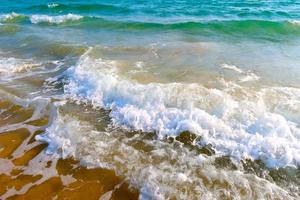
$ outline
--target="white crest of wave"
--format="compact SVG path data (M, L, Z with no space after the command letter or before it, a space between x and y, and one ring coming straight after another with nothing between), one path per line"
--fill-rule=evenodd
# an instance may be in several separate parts
M14 12L8 14L4 14L0 15L0 21L5 21L3 22L10 20L11 20L17 17L21 16L21 15Z
M234 65L226 64L222 64L220 67L224 69L232 70L238 72L239 73L243 73L244 71L236 66Z
M240 82L244 82L255 81L259 80L260 78L259 76L252 72L248 72L245 74L246 75L239 78Z
M63 23L67 21L74 21L79 20L84 17L83 16L72 14L68 13L70 14L64 15L55 16L45 15L33 15L30 17L30 21L35 24L41 23L45 22L53 24L58 24Z
M68 97L78 101L89 102L95 106L111 110L110 115L113 123L126 129L141 130L147 132L156 131L160 137L177 135L181 132L187 130L200 135L206 144L212 144L218 153L230 155L238 160L246 158L261 159L270 167L280 167L290 165L298 165L300 161L300 130L297 126L297 121L289 121L297 119L290 112L300 114L300 90L296 88L263 88L256 91L252 89L247 90L241 87L233 88L228 88L224 90L206 88L197 84L185 84L177 83L161 84L157 83L141 84L127 79L118 75L114 61L108 61L101 59L93 59L89 57L87 52L81 58L76 66L68 71L70 75L70 82L65 87L65 92ZM288 106L287 102L294 102ZM270 100L273 96L275 99Z
M21 59L10 57L6 58L2 57L0 57L0 74L4 74L8 75L16 73L27 72L31 70L31 68L36 67L34 66L38 66L41 64L35 63L31 60L27 59Z
M300 25L300 20L289 20L288 22L295 25Z
M223 64L219 66L223 69L230 70L231 70L238 73L242 75L244 75L239 78L239 81L242 82L256 81L260 79L260 77L253 72L249 71L245 71L235 65L227 64Z
M46 6L49 8L53 8L59 6L59 4L53 3L49 4Z

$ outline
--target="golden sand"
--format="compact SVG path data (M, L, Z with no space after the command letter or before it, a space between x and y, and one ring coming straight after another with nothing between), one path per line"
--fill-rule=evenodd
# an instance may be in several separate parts
M19 128L0 133L0 199L27 199L31 200L38 199L114 199L138 199L138 192L133 189L129 189L128 184L121 178L115 175L114 171L98 168L89 169L79 165L78 161L71 158L67 159L61 159L54 156L47 155L44 151L47 145L34 140L35 135L43 133L43 130L38 130L32 133L28 129L21 125L29 125L37 127L42 127L48 123L48 119L45 117L38 120L28 121L32 115L33 110L29 108L23 108L22 106L16 105L8 101L2 101L0 104L0 127L3 127L14 124L21 124Z

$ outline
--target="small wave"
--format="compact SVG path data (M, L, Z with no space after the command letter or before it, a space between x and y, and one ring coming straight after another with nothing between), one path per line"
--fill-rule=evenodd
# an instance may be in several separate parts
M47 7L50 8L54 8L59 6L59 4L53 3L52 4L48 4Z
M104 18L92 17L86 17L84 21L83 25L95 25L101 27L106 27L122 29L132 29L141 30L146 29L178 30L196 32L196 33L201 32L204 34L208 34L212 32L210 31L226 34L238 35L239 34L247 34L249 35L254 33L265 34L266 36L276 34L300 34L300 30L298 26L285 21L278 22L274 21L252 20L225 20L221 21L217 20L207 21L190 21L186 22L166 23L156 22L130 21L108 20Z
M1 15L0 18L0 19L6 21L4 20L9 20L14 18L20 16L19 14L12 12L13 13Z
M11 23L14 22L18 22L18 21L23 19L24 17L25 19L25 15L17 14L19 13L11 12L13 13L5 14L0 15L0 21L3 22L7 22Z
M256 81L260 79L260 77L259 76L252 72L247 72L245 76L244 76L239 79L241 81L239 82L243 82Z
M55 3L51 3L47 5L49 9L50 8L54 8L59 6L59 4Z
M249 71L246 72L235 65L226 64L223 64L219 66L224 69L233 71L238 73L242 75L244 75L239 78L239 82L243 82L256 81L260 79L260 77L253 72Z
M300 25L300 20L289 20L288 22L295 25Z
M239 73L243 73L243 70L234 65L224 64L223 63L220 67L224 69L232 70L235 71Z
M30 60L19 59L11 57L7 58L0 58L0 74L9 74L20 73L30 71L30 69L36 66L39 66L39 64L35 64Z
M299 26L285 21L281 22L270 21L254 20L240 20L211 21L189 22L170 23L150 22L137 21L119 20L114 20L93 16L87 16L81 17L77 16L73 19L73 17L69 17L70 19L68 25L73 26L100 28L104 28L120 30L137 31L160 31L173 30L192 33L193 34L210 35L215 34L220 35L226 35L235 37L263 39L275 41L285 39L285 40L291 37L300 35L300 30ZM42 21L54 21L50 19L52 18L44 16ZM53 18L60 19L64 17L58 16ZM81 23L77 23L77 19L81 19ZM64 20L59 20L61 24Z
M242 38L252 38L278 40L286 39L290 36L296 36L300 35L300 29L296 21L292 23L289 21L277 21L249 20L226 20L220 21L216 20L206 21L194 21L170 23L164 23L158 19L151 22L146 21L119 19L108 19L104 17L80 15L70 13L63 15L39 15L39 14L30 16L13 13L2 15L0 19L3 22L8 22L12 23L27 20L29 19L31 23L37 24L42 23L51 25L52 24L61 24L70 26L81 27L103 28L120 30L141 31L156 31L175 30L203 35L222 34L237 37L242 36ZM78 23L79 19L81 23Z
M33 15L30 17L30 21L35 24L42 23L59 24L70 21L75 21L79 20L83 18L83 16L72 14L68 14L66 15L55 16L43 15Z

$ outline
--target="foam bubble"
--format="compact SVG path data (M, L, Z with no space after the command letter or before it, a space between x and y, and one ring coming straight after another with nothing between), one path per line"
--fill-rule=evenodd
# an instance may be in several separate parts
M47 8L52 8L60 6L58 5L60 4L53 3L46 5L49 7Z
M4 14L0 15L0 21L4 22L9 21L10 21L21 16L23 16L14 12L11 13L7 14Z
M241 77L240 76L240 80L239 78L240 82L244 82L255 81L259 80L261 78L259 76L252 72L247 72L245 76Z
M288 22L295 25L300 25L300 20L289 20Z
M0 73L5 74L11 74L25 72L32 70L30 69L32 68L39 65L40 64L34 64L32 60L21 59L10 57L6 58L2 57L2 59L0 56Z
M251 88L235 87L223 90L206 88L197 84L170 83L164 84L155 83L145 84L137 83L119 75L114 61L108 61L101 59L91 59L88 54L83 55L76 66L68 71L70 81L65 87L66 96L77 101L90 102L96 107L100 107L111 110L110 116L114 125L133 130L141 130L145 132L157 132L160 138L172 135L177 135L181 132L187 130L202 136L204 143L213 145L218 153L229 155L238 160L246 158L255 159L261 159L270 167L283 167L289 165L297 166L300 162L300 148L298 144L300 139L300 131L297 122L288 121L294 119L285 111L278 113L273 109L287 102L282 99L278 99L272 103L268 102L268 96L264 91L280 92L272 87L255 89ZM299 105L300 101L299 97L292 96L288 97ZM296 92L299 96L300 90L293 88Z
M253 72L250 71L246 71L246 72L235 65L223 64L221 65L220 66L220 67L227 70L231 70L238 73L244 75L239 78L240 83L241 82L243 82L256 81L260 79L260 77Z
M243 73L243 70L234 65L224 64L223 63L220 67L224 69L232 70L239 73Z
M244 173L242 169L234 170L218 168L214 165L216 157L206 157L179 145L175 145L158 140L145 139L137 134L131 137L127 137L123 132L117 131L102 132L97 130L93 125L88 122L82 121L68 114L63 115L59 112L56 119L46 131L46 134L37 136L38 140L45 141L49 143L48 151L53 152L59 152L57 149L61 150L63 157L72 156L78 159L84 164L91 167L96 166L115 170L117 174L123 176L132 186L140 189L140 199L193 199L197 198L206 199L238 198L245 199L250 199L281 198L292 199L287 192L269 181L262 179L250 174Z
M33 15L30 17L30 21L35 24L46 22L47 23L56 24L60 24L69 21L74 21L79 20L84 17L83 16L72 14L68 13L70 14L64 15L55 16L43 15Z

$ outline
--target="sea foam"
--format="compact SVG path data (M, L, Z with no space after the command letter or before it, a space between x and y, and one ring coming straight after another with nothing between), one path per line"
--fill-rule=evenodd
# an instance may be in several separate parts
M244 71L236 66L234 65L224 64L223 63L220 67L224 69L232 70L239 73L243 73Z
M137 134L131 137L127 137L119 131L103 132L97 130L92 123L77 119L74 115L58 111L54 121L46 130L45 135L37 135L36 139L49 143L48 149L47 153L54 153L58 148L64 158L71 156L81 161L81 163L91 167L101 167L115 170L118 175L124 176L131 186L140 189L140 199L221 199L225 198L248 199L264 199L267 197L271 199L281 198L288 199L293 199L286 191L273 183L252 174L244 173L238 165L236 170L218 168L214 164L218 158L214 156L208 157L189 150L179 145L174 145L158 140L145 139Z
M295 25L300 25L300 20L289 20L288 22Z
M244 75L239 78L239 81L242 82L256 81L260 79L260 77L253 72L249 71L245 71L235 65L225 64L223 64L219 66L223 69L224 69L233 71L238 73L242 75Z
M64 15L53 16L47 15L33 15L30 17L30 21L35 24L42 23L59 24L69 21L74 21L79 20L84 17L83 16L72 14L68 13L70 14Z
M12 13L6 14L4 14L0 15L0 21L3 22L8 22L15 19L23 16L23 15L13 12Z
M53 3L49 4L46 6L49 8L54 8L59 6L59 4Z
M201 136L203 143L212 145L218 153L228 155L238 160L247 158L263 160L268 167L283 167L289 165L295 166L300 164L300 148L298 144L300 139L300 130L294 116L290 116L289 112L299 113L300 103L300 90L296 88L286 88L284 92L282 88L274 88L270 87L257 89L239 87L223 90L211 88L206 88L197 84L171 83L162 84L158 83L141 84L131 80L119 74L114 61L90 58L88 52L80 58L76 66L68 70L69 82L65 87L65 93L67 97L80 102L90 103L95 106L111 110L110 114L113 124L131 130L140 130L146 132L156 132L160 138L167 136L175 136L186 130L193 132ZM234 93L240 93L245 95L235 97ZM293 106L288 105L286 101L293 101ZM277 98L269 101L271 97Z
M10 57L6 58L2 57L0 57L0 73L2 74L6 74L6 75L18 73L30 71L30 69L34 67L39 65L40 64L34 63L32 62L34 61L27 59L21 59Z

